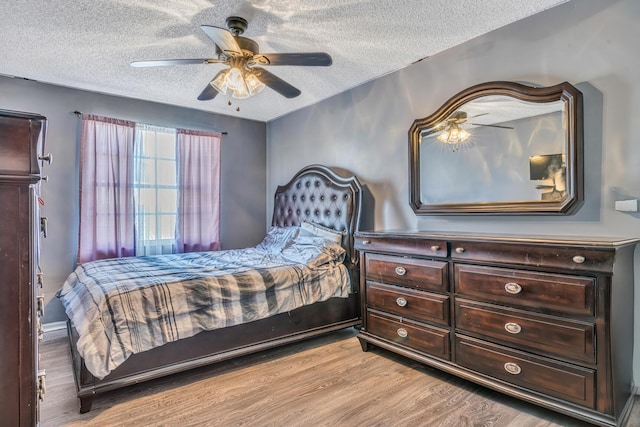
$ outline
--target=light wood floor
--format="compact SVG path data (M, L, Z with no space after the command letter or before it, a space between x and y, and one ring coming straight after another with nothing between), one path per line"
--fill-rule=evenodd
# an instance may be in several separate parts
M41 365L46 371L47 392L41 410L41 426L288 426L492 426L516 427L585 426L582 422L533 406L424 366L378 348L363 353L352 328L300 343L149 382L97 396L89 413L79 414L67 340L62 331L48 333L41 347ZM636 402L628 426L640 426L640 403Z

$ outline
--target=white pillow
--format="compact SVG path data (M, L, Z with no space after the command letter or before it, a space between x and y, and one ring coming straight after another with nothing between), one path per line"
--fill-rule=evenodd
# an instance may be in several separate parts
M303 221L301 225L301 229L309 232L317 236L322 237L338 244L342 244L343 232L337 231L333 229L311 222Z
M323 237L314 235L310 233L308 234L301 230L301 233L293 240L291 245L289 245L282 250L281 256L289 260L300 264L304 264L311 268L317 268L327 265L332 266L345 260L345 251L342 246Z
M281 253L283 249L290 245L293 240L297 237L300 231L300 227L283 227L273 226L267 233L263 240L255 247L257 248L273 254L277 254Z

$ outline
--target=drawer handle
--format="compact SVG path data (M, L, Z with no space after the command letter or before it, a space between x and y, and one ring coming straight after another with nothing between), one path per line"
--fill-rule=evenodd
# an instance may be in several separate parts
M585 262L585 257L583 256L577 255L573 257L573 261L578 264L581 264Z
M41 217L40 220L40 230L42 233L44 238L47 238L48 232L47 222L48 223L47 217Z
M50 153L49 153L45 155L40 155L39 154L38 159L48 163L50 166L52 163L53 159L53 155Z
M398 328L397 331L398 336L402 338L406 338L408 335L408 331L406 329L402 328Z
M37 311L37 316L42 317L44 316L44 295L38 295L36 298L37 305L36 303Z
M38 318L36 324L37 322L37 338L39 342L43 340L44 334L43 326L42 325L40 318Z
M41 402L42 401L44 400L44 396L46 393L46 374L44 370L42 370L38 372L37 383L37 392L38 398Z
M514 282L508 282L510 283L506 283L504 287L506 292L510 294L514 294L514 295L519 293L522 291L522 287L518 284Z
M517 364L512 362L508 362L504 364L504 370L513 375L517 375L521 373L521 367Z
M405 268L400 266L399 266L395 268L395 273L400 276L404 276L406 273L407 272Z
M396 299L396 301L397 305L401 307L405 307L407 304L407 300L404 298L400 297Z
M434 246L430 246L432 247L430 248L432 252L436 252L439 251L440 247L436 245L432 245Z
M372 242L369 240L364 240L360 243L362 243L362 245L368 245Z
M518 334L520 333L522 328L521 327L519 324L511 322L504 324L504 329L509 333L514 334Z
M456 253L461 254L466 251L465 250L463 247L457 247L455 250Z

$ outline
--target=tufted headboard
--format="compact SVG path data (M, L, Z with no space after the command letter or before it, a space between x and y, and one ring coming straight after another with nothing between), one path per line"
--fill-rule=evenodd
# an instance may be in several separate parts
M298 226L306 220L340 231L346 231L345 241L346 245L348 266L353 268L357 264L358 258L354 248L354 239L353 234L359 229L362 198L362 186L355 176L344 178L328 167L320 165L310 165L299 171L286 185L278 186L275 196L272 226Z

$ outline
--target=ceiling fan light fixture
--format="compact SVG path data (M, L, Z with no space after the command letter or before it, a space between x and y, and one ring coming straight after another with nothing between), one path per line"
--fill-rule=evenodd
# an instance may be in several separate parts
M255 95L261 92L265 88L265 84L260 81L253 73L247 73L245 79L246 85L251 96Z
M236 99L244 99L250 97L251 95L246 85L247 84L243 84L237 89L232 89L232 91L231 96ZM244 83L244 79L243 82Z
M248 83L253 80L249 79L245 80L241 71L237 68L232 68L219 73L209 84L221 93L226 95L229 90L231 97L238 99L245 99L259 92L262 88L257 85L255 90L252 90L252 86ZM263 84L254 77L259 84Z
M229 88L233 91L241 91L242 89L246 89L246 84L243 75L242 71L237 67L233 67L228 70L225 77L225 82Z
M228 70L225 70L217 75L210 83L210 85L216 89L219 93L226 94L228 86L226 82L226 77L228 73Z
M466 129L462 128L456 123L451 123L447 128L438 135L437 139L443 143L452 144L456 144L464 142L468 140L471 135Z

